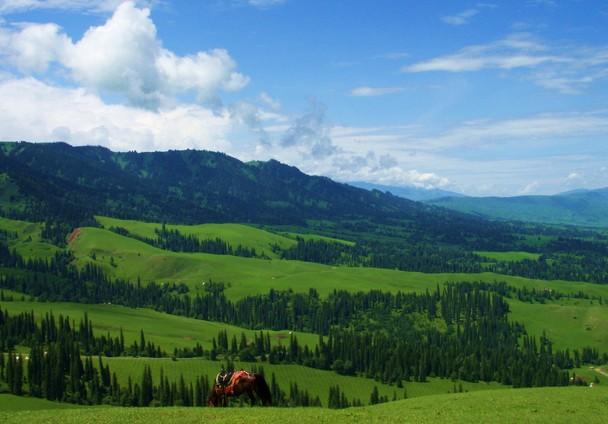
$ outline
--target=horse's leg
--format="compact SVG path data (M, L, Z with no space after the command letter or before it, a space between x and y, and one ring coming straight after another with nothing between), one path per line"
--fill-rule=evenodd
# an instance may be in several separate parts
M253 389L252 389L247 392L249 396L251 405L253 407L256 403L256 399L253 393Z

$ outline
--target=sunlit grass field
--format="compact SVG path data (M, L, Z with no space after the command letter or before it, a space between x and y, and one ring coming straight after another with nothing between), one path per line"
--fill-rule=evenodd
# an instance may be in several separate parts
M221 409L217 408L110 408L99 407L57 410L23 411L19 412L0 410L0 421L8 423L99 423L199 423L203 422L224 423L297 423L306 424L335 423L440 423L452 424L459 423L549 423L553 424L579 422L594 424L602 424L608 421L608 390L604 388L568 387L561 388L522 389L428 396L366 407L332 410L316 408L240 408Z

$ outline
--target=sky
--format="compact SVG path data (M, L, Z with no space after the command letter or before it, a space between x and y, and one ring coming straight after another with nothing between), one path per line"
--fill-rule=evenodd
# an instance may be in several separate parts
M476 196L550 194L576 189L608 187L608 2L602 0L412 1L382 0L223 0L192 1L142 0L0 0L0 140L64 141L74 145L100 145L116 150L202 149L225 152L244 161L277 159L310 174L324 175L340 181L363 181L386 185L445 189Z

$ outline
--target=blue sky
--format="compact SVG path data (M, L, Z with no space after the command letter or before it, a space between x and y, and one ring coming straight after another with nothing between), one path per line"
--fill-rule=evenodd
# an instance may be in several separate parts
M0 139L41 141L62 140L78 145L97 144L118 150L159 150L193 148L223 151L244 160L277 158L313 174L326 175L339 180L448 189L475 195L549 194L581 187L608 187L608 4L603 1L569 0L532 0L481 2L457 1L381 1L245 0L174 1L64 0L0 0Z

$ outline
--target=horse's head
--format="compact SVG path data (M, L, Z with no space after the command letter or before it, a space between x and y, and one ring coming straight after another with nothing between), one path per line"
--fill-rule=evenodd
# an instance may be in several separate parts
M208 406L213 407L222 406L224 399L224 394L222 389L216 385L214 385L209 396L208 401Z

